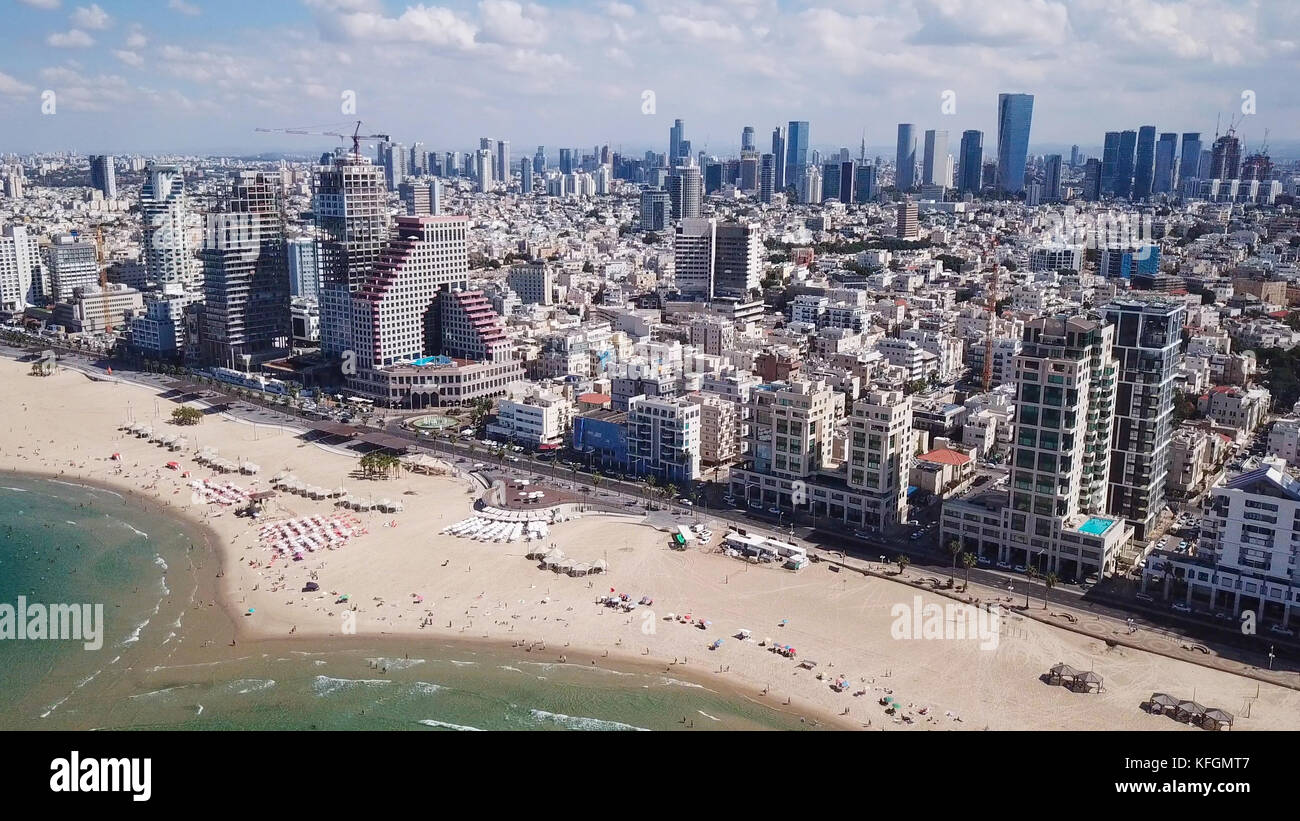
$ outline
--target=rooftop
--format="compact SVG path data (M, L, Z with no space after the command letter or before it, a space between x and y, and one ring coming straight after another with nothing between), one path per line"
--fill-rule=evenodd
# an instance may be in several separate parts
M939 448L917 457L919 461L925 461L955 466L965 465L973 461L971 456L948 448Z

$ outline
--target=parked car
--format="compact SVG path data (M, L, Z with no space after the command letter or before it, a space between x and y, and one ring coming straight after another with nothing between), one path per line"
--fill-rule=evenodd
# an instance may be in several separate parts
M737 501L736 498L730 495L725 495L721 498L723 502L730 505L734 505Z
M911 541L916 541L921 537L922 533L918 531L912 533L909 537Z
M768 508L767 512L774 515L781 515L782 511L779 506L775 506Z
M1270 632L1290 637L1295 635L1295 631L1289 628L1285 628L1278 624L1274 624L1270 626Z
M999 569L1008 571L1012 570L1012 565L1007 562L999 561L995 566Z
M1135 595L1137 599L1145 602L1154 602L1154 597L1150 594L1143 592L1139 592Z
M989 557L983 556L978 556L976 561L979 566L985 567L992 566L993 562Z
M750 509L762 511L762 503L758 501L749 501L748 505Z
M1184 602L1178 602L1176 601L1171 604L1172 609L1184 613L1189 613L1193 610L1189 605Z

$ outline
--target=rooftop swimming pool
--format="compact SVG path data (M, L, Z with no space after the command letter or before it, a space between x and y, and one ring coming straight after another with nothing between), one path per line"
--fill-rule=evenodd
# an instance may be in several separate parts
M1082 532L1091 535L1099 536L1105 533L1114 525L1116 520L1108 518L1092 516L1077 529Z
M413 366L422 367L432 364L445 365L452 364L452 360L448 357L442 356L425 356L411 362Z

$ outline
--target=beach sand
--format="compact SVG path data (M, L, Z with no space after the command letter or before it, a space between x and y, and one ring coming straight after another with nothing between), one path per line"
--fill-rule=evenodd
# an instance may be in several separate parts
M0 469L100 483L155 500L169 511L207 526L221 551L219 591L234 630L213 627L208 653L236 641L321 643L383 637L495 642L531 658L613 666L657 667L678 678L699 681L837 726L877 729L1190 729L1166 717L1147 715L1139 706L1155 690L1233 712L1237 729L1300 729L1300 692L1103 641L1012 615L1004 617L996 650L976 639L908 640L891 637L892 607L949 600L897 582L813 564L798 572L740 562L715 552L670 550L668 535L627 517L588 516L553 526L548 539L578 561L608 560L608 574L575 579L545 571L524 557L529 543L485 543L438 534L441 529L473 514L476 485L464 478L407 474L388 480L354 478L357 457L306 442L293 430L208 415L200 425L180 429L168 421L175 404L140 386L95 381L68 369L46 378L30 376L25 364L0 359L0 394L9 397L0 430ZM308 554L300 563L275 559L256 537L262 523L288 517L337 512L332 503L278 493L260 522L235 517L231 510L199 503L169 461L176 461L195 478L220 478L250 490L268 489L270 477L286 468L310 484L403 501L404 513L356 513L368 532L338 549ZM1104 676L1105 692L1084 695L1046 684L1039 677L1059 661ZM259 463L260 475L215 477L192 460L197 448L211 446L227 459ZM186 435L191 448L176 454L116 429L130 420ZM595 603L611 589L655 602L627 614ZM809 671L757 644L769 637L819 664ZM711 620L708 630L665 619L671 612ZM893 696L910 723L886 715L877 700ZM300 592L314 573L321 591ZM846 693L830 688L839 676L849 681ZM748 642L734 637L743 627L753 634Z

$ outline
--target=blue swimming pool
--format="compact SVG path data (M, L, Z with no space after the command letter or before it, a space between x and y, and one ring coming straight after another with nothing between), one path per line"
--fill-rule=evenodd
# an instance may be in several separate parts
M444 365L451 364L452 360L444 356L426 356L415 360L411 364L418 367L422 367L432 364Z
M1116 520L1107 518L1092 516L1083 524L1078 528L1082 532L1091 535L1102 535L1113 526Z

